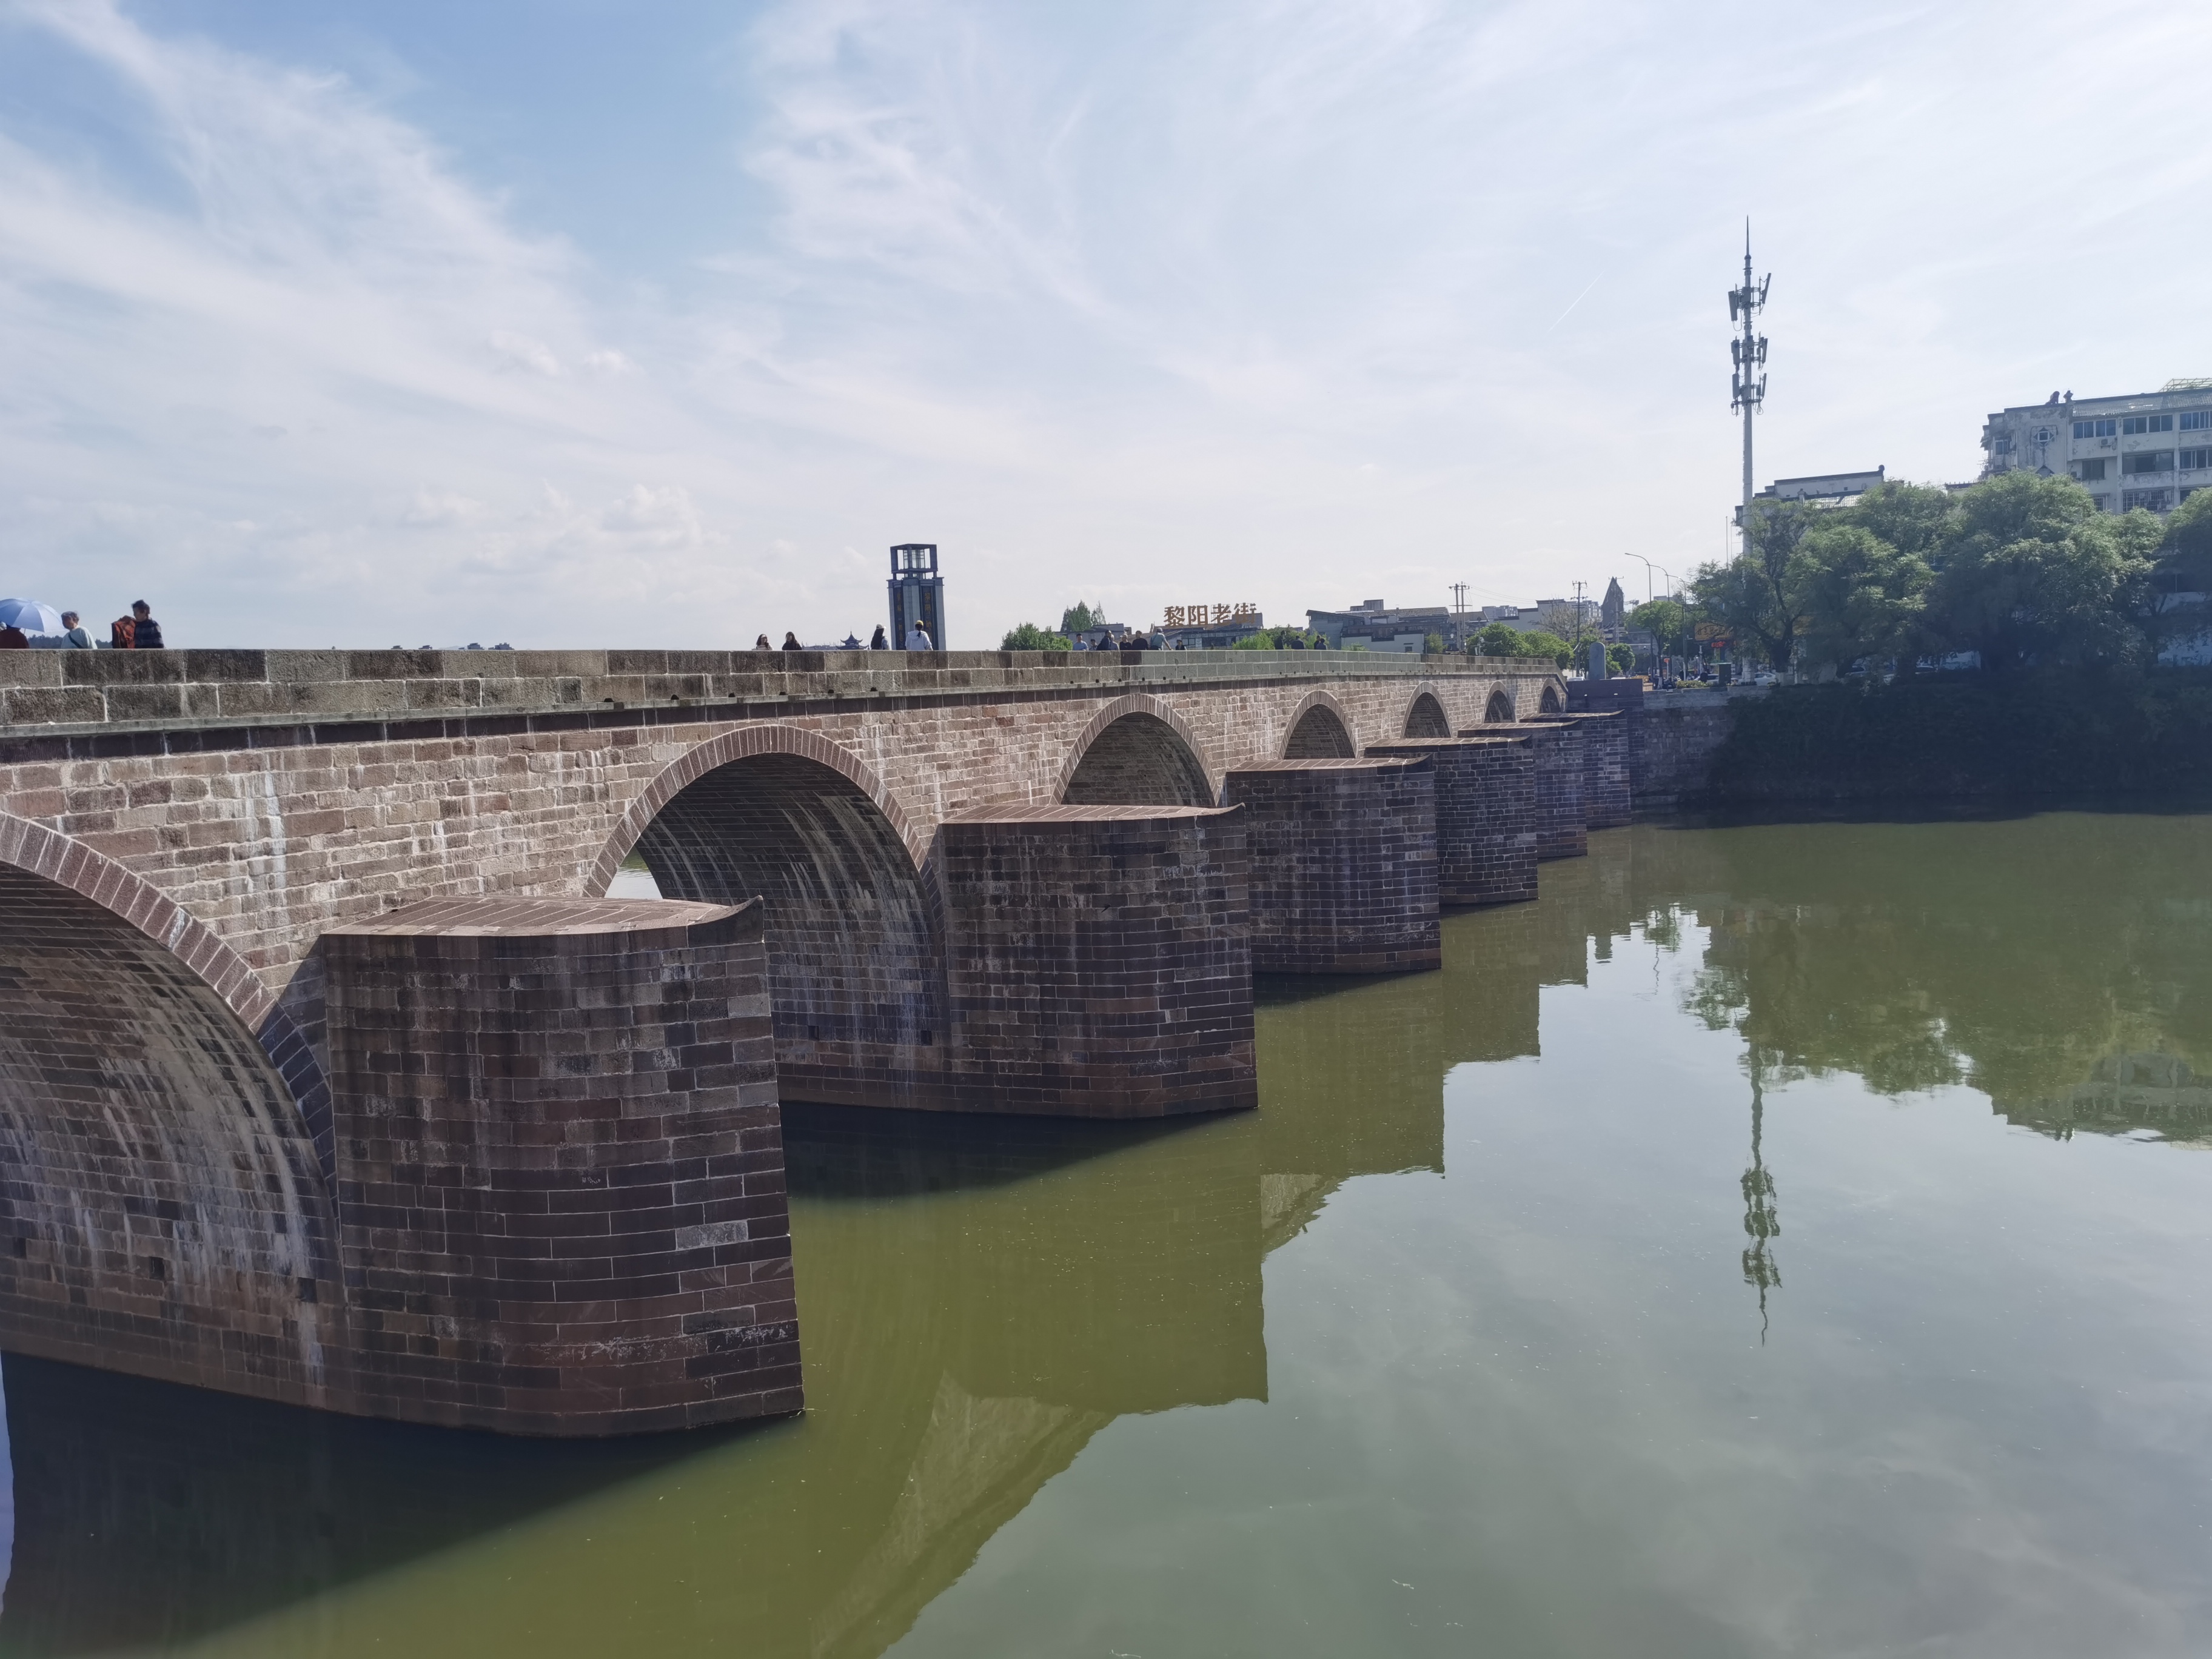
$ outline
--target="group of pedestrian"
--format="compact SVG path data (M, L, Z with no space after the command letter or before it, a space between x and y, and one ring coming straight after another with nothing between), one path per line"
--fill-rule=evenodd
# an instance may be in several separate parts
M112 623L106 649L165 649L161 625L151 615L149 605L143 599L133 603L130 613ZM100 647L75 611L60 612L63 631L58 635L40 635L40 642L50 648L92 650ZM33 640L18 623L10 623L0 626L0 649L33 649Z
M787 630L781 648L772 645L768 635L763 632L757 635L753 649L759 651L781 650L787 652L797 652L806 648L800 644L794 632ZM902 648L910 651L929 651L936 648L926 629L918 623L909 629ZM884 627L878 623L875 628L867 648L871 650L885 650L890 648Z

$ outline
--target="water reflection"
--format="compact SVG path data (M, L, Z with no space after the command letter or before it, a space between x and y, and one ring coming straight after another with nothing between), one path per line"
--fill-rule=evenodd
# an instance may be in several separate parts
M2010 1120L2055 1134L2078 1128L2202 1135L2206 1121L2197 1077L2212 1060L2212 843L2199 817L2061 813L1992 822L1747 825L1717 833L1646 827L1622 833L1604 856L1547 871L1542 925L1559 935L1547 982L1559 983L1583 940L1601 957L1633 933L1673 945L1686 923L1704 931L1703 962L1688 1007L1710 1025L1739 1030L1765 1086L1832 1072L1853 1073L1880 1094L1903 1096L1965 1082L1982 1092Z
M1444 1174L1446 1075L1538 1056L1546 988L1583 985L1624 939L1694 955L1693 973L1653 979L1651 994L1743 1041L1741 1085L1711 1197L1741 1169L1741 1274L1760 1305L1781 1285L1773 1091L1795 1079L1847 1071L1890 1096L1969 1081L2011 1119L2055 1136L2083 1130L2200 1136L2212 1121L2212 972L2203 820L2054 817L1986 824L1754 826L1717 833L1644 828L1596 837L1592 858L1546 866L1542 902L1450 919L1443 972L1380 981L1261 987L1260 1113L1178 1125L1054 1124L793 1108L787 1129L811 1412L799 1423L609 1444L556 1446L360 1423L10 1358L7 1403L22 1525L0 1621L0 1651L31 1656L204 1644L223 1653L729 1651L872 1656L894 1644L1045 1485L1080 1458L1114 1455L1100 1432L1120 1419L1270 1400L1267 1262L1360 1176ZM1802 1157L1782 1171L1800 1218L1818 1170ZM1602 1074L1628 1096L1644 1087L1632 1053ZM1571 1123L1585 1103L1544 1103Z

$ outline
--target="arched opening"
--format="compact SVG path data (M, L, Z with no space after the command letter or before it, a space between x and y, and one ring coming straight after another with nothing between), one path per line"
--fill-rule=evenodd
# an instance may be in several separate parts
M1440 703L1433 694L1425 691L1416 696L1408 710L1403 735L1407 738L1449 738L1452 734L1450 725Z
M1097 733L1084 751L1061 795L1065 805L1135 805L1212 806L1215 803L1206 770L1181 735L1163 719L1141 712L1121 714Z
M1317 704L1306 710L1295 724L1284 749L1284 759L1355 758L1357 751L1350 734L1339 714L1325 705Z
M1556 685L1547 684L1542 691L1540 702L1540 711L1546 714L1557 714L1564 712L1564 704Z
M765 900L772 1018L781 1090L786 1097L842 1103L908 1104L917 1072L936 1072L935 1051L944 1029L942 979L925 887L896 827L866 789L834 767L796 753L750 753L706 771L668 799L642 831L636 846L664 897L735 904L757 894Z
M1515 704L1511 695L1501 688L1493 691L1488 701L1485 718L1486 723L1512 722L1515 718Z
M177 953L86 895L18 865L0 863L0 1328L8 1346L35 1354L204 1386L311 1402L324 1382L320 1317L339 1312L334 1209L307 1121L284 1077L237 1012Z

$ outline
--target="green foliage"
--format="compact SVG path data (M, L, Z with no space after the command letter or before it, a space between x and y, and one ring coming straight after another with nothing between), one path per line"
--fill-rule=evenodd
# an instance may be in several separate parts
M1322 648L1322 636L1316 633L1291 626L1263 629L1235 641L1231 648L1249 650L1273 650L1295 648L1293 642L1306 648Z
M1079 599L1076 604L1065 611L1060 626L1060 632L1071 636L1103 624L1107 620L1102 605L1095 609Z
M1442 654L1444 651L1444 639L1441 634L1431 632L1424 635L1423 653L1429 654Z
M1541 630L1522 631L1504 623L1492 623L1473 637L1474 654L1505 658L1547 659L1564 670L1573 654L1570 644L1553 634Z
M1667 655L1684 655L1691 639L1692 620L1686 607L1672 599L1650 600L1631 610L1626 619L1632 627L1651 633L1661 653Z
M1860 523L1842 521L1814 526L1802 543L1807 615L1802 644L1806 661L1845 666L1859 657L1915 659L1922 647L1923 616L1934 572L1919 555L1902 551Z
M2175 591L2212 592L2212 489L2198 489L2168 517L2159 553L2159 574L2168 579L2164 585Z
M2151 514L2103 515L2078 482L2014 471L1957 494L1930 486L1884 483L1844 510L1826 510L1805 503L1770 504L1753 509L1750 548L1731 562L1702 568L1691 586L1698 611L1725 628L1741 658L1813 669L1863 658L1897 662L1907 674L1919 654L1942 651L1977 651L1987 669L2140 661L2148 654L2152 554L2160 547L2161 528ZM2212 566L2212 527L2182 534L2203 537Z
M1495 622L1486 626L1471 638L1472 654L1501 658L1513 658L1520 655L1521 631L1503 622Z
M1002 639L1001 649L1010 651L1070 651L1071 641L1062 635L1042 629L1025 621L1007 632Z
M2148 644L2141 622L2148 606L2150 557L2164 532L2154 515L2140 512L2117 518L2100 513L2078 482L2015 471L1981 483L1959 498L1959 516L1945 540L1929 602L1930 623L1942 641L1954 649L1978 651L1987 669L2140 659Z
M1633 668L1635 655L1634 648L1624 644L1615 644L1607 647L1606 654L1608 672L1614 674L1626 673Z
M1812 567L1801 550L1804 538L1816 526L1824 510L1807 502L1790 501L1756 506L1749 513L1747 550L1726 564L1704 566L1692 580L1692 592L1698 610L1723 626L1735 642L1737 655L1787 666L1809 615Z

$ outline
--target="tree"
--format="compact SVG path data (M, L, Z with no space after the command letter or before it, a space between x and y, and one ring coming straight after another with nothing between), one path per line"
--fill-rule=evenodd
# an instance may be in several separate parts
M1095 609L1085 602L1079 600L1064 611L1060 628L1060 634L1072 636L1103 624L1107 621L1102 605Z
M1025 622L1011 629L1003 636L1001 649L1010 651L1070 651L1070 641L1062 635L1042 629L1032 623Z
M1612 674L1626 673L1633 668L1635 653L1632 647L1625 644L1614 644L1607 647L1606 656L1608 672Z
M1424 635L1423 652L1426 654L1442 654L1444 650L1444 638L1440 633L1428 633Z
M1651 633L1661 654L1686 655L1692 632L1692 619L1686 608L1672 599L1650 600L1636 607L1627 614L1630 626Z
M2212 489L2197 489L2167 518L2158 557L2160 586L2168 592L2212 592Z
M1807 661L1844 666L1862 657L1913 662L1921 649L1926 602L1935 572L1919 554L1902 551L1862 523L1846 521L1839 514L1834 522L1816 526L1802 540L1807 615L1802 647Z
M1557 668L1564 670L1569 667L1574 653L1569 642L1554 634L1540 629L1522 634L1519 655L1528 658L1550 659Z
M1899 553L1917 556L1932 566L1955 529L1961 498L1940 486L1892 482L1881 484L1862 495L1853 505L1835 516L1841 521L1862 526Z
M1501 658L1513 658L1521 655L1522 632L1503 621L1487 624L1473 637L1474 654Z
M1996 672L2032 663L2072 664L2139 660L2147 654L2152 558L2166 530L2153 514L2140 510L2118 517L2102 514L2084 488L2070 478L2037 476L2022 469L1983 482L1959 498L1959 516L1942 554L1928 606L1929 629L1951 649L1977 651L1984 668Z
M1746 648L1779 668L1788 667L1809 612L1808 584L1813 569L1802 553L1802 543L1823 510L1807 502L1789 501L1753 507L1748 514L1747 549L1727 564L1702 567L1691 585L1696 605L1735 639L1740 653Z

